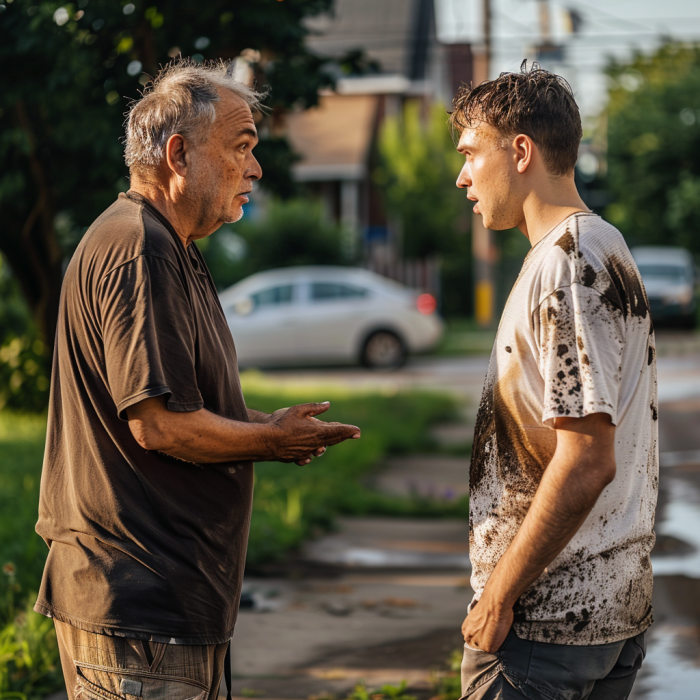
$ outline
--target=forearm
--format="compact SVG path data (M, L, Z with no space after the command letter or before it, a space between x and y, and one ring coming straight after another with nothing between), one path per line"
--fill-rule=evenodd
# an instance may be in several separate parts
M155 414L151 411L148 421L142 420L140 416L129 417L131 430L138 442L147 449L160 451L183 460L199 463L213 463L235 461L265 461L274 458L274 428L266 424L229 420L203 409L191 412L173 412L164 408Z
M510 609L525 590L542 574L545 569L564 548L581 526L592 509L606 484L605 480L597 478L570 461L568 457L555 455L545 472L526 516L518 532L492 573L484 592L486 598L497 605Z

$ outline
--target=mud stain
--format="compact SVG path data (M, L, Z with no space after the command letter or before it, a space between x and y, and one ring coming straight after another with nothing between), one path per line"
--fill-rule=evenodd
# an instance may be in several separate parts
M611 255L606 263L606 270L609 276L608 286L602 291L602 295L622 311L625 319L629 316L642 318L646 318L649 314L648 300L640 278L632 262L620 260L617 256Z
M570 231L571 230L567 227L566 231L557 241L555 245L560 247L567 255L571 255L575 253L576 247L574 238Z

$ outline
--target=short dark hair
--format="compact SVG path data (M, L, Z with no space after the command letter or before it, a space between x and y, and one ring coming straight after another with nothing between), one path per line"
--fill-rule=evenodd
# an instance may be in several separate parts
M523 133L530 137L538 147L549 172L555 175L565 175L571 172L576 164L582 132L581 118L571 87L564 78L541 68L538 63L533 63L529 71L524 60L519 73L502 73L497 79L486 81L475 87L463 84L455 96L449 122L452 128L459 133L468 128L473 128L485 122L508 137Z

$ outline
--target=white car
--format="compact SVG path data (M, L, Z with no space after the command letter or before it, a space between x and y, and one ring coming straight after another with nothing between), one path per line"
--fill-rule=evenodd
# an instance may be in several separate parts
M236 345L239 364L245 366L352 363L359 362L373 368L392 368L401 366L409 353L427 351L438 343L444 331L444 323L436 312L436 300L432 295L420 293L364 269L332 266L310 266L278 269L252 275L221 293L220 300Z
M636 262L648 296L653 322L685 326L691 328L696 326L697 306L695 289L697 282L697 278L694 259L689 251L680 247L660 246L633 247L631 252Z

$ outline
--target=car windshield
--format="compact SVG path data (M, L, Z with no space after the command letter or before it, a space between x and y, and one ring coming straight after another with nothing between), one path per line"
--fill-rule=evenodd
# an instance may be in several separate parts
M643 280L659 280L674 284L680 284L687 283L691 281L688 269L684 266L669 264L648 263L639 265L639 270Z
M311 286L311 300L316 301L337 300L342 299L359 298L367 296L368 292L366 288L348 284L324 282L314 282Z
M292 302L293 296L293 285L283 285L265 289L250 296L256 308L264 306L269 306L283 304Z

